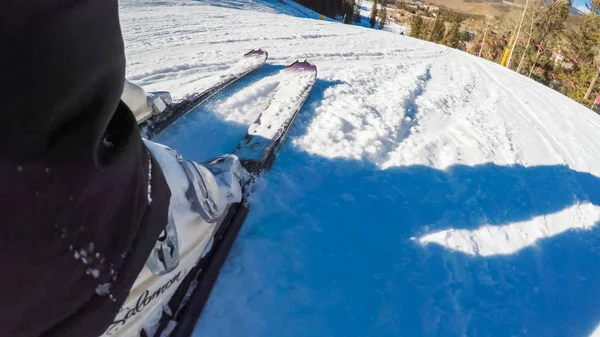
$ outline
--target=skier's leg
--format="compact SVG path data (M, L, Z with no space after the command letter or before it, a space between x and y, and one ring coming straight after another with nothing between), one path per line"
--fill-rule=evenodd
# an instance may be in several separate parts
M98 336L107 328L120 308L168 219L169 189L160 169L141 140L135 118L121 100L125 63L116 0L65 1L61 0L32 1L6 0L0 15L0 45L5 46L0 54L0 108L3 115L0 125L0 210L2 214L2 234L0 238L0 267L5 273L0 279L0 293L3 303L0 309L0 336Z
M109 336L118 337L137 336L142 328L152 331L152 327L161 316L165 305L187 274L206 253L211 249L214 236L224 213L232 203L241 202L241 186L249 177L248 173L243 169L237 157L233 155L226 155L218 158L205 165L184 160L179 153L165 146L145 140L145 143L164 173L171 192L168 224L157 240L154 248L122 308L102 337Z
M143 143L133 114L121 100L124 74L124 51L119 25L116 0L65 1L61 0L33 1L7 0L0 15L0 45L5 46L0 54L0 108L4 115L0 128L0 206L3 234L0 238L0 267L6 274L0 278L0 296L4 303L0 310L0 336L28 336L96 337L104 332L120 309L169 220L170 189L158 163Z

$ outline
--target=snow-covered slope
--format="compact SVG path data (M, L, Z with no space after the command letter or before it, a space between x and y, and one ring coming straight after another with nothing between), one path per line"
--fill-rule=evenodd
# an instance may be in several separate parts
M247 0L147 2L123 0L121 14L128 61L127 77L149 90L170 90L176 97L201 88L214 76L234 63L241 54L257 46L269 50L269 64L195 110L158 139L180 150L186 157L201 161L232 150L264 105L280 79L279 71L296 59L308 58L319 67L318 80L272 171L260 180L253 207L217 284L195 334L201 336L586 336L600 324L600 151L600 117L566 97L495 64L463 53L395 34L305 18L301 12L276 0Z

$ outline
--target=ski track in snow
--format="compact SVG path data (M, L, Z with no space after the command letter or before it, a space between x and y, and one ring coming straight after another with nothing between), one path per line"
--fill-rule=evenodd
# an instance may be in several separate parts
M248 0L151 2L122 0L120 13L126 45L128 78L150 90L169 90L176 98L204 88L212 77L229 68L248 50L261 47L269 51L269 63L191 112L157 139L199 162L232 150L260 112L281 79L280 70L296 59L308 58L318 66L318 79L273 169L258 181L258 192L252 196L253 206L197 327L196 336L580 336L595 334L600 321L600 232L597 223L600 217L600 118L591 111L552 90L489 62L457 51L395 34L314 19L319 16L287 0ZM397 32L404 28L391 25L389 31Z

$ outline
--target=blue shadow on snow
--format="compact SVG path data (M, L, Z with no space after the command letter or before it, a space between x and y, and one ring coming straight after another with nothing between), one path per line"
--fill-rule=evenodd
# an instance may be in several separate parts
M268 188L261 193L260 204L274 206L275 212L264 205L243 230L241 240L266 240L276 247L264 255L275 254L278 259L264 271L265 293L277 294L269 298L281 311L260 313L273 319L262 336L308 336L312 333L323 336L588 336L600 321L600 229L569 231L541 241L512 255L483 258L446 250L438 245L422 246L410 239L434 231L452 228L474 229L484 224L500 225L557 212L582 201L600 205L600 179L588 173L574 171L565 166L500 166L492 164L473 166L453 166L443 171L424 166L399 167L382 170L363 162L325 158L297 151L288 145L283 150L272 172L267 176ZM306 295L300 298L291 295L299 292ZM263 303L249 309L259 310ZM253 254L246 250L236 254Z

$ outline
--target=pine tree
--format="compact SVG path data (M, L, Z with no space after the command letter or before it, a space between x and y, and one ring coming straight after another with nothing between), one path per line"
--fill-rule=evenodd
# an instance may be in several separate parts
M323 15L330 17L334 17L341 16L345 18L344 22L348 23L352 19L354 6L354 0L296 0L301 4Z
M459 22L454 22L448 32L442 41L442 44L452 48L458 48L460 43L460 27L461 23Z
M417 38L421 38L422 32L423 32L424 24L422 17L419 15L414 15L411 21L410 30L410 36L413 37Z
M379 20L378 25L379 23L379 28L382 29L386 26L388 18L387 17L387 0L381 0L381 10L379 10L378 14Z
M358 23L361 22L361 15L360 13L362 4L362 0L356 0L355 2L353 14L353 21Z
M585 95L584 99L588 100L587 99L591 98L594 102L595 97L589 97L592 93L595 88L597 88L600 97L600 89L598 89L600 82L600 16L600 0L591 0L588 6L592 14L598 14L592 17L595 30L594 38L596 42L595 55L594 54L593 68L597 68L594 75L589 87Z
M573 92L570 96L583 103L587 103L590 98L595 100L595 95L592 95L596 86L599 84L598 77L598 69L600 66L600 17L595 14L600 8L600 1L596 4L593 2L589 5L591 13L585 15L577 30L571 34L570 39L572 48L575 53L578 60L579 75L578 82L585 87L585 92L581 93Z
M370 25L372 29L375 26L377 17L377 0L374 0L370 16Z
M430 41L435 42L439 42L444 38L445 30L445 22L444 20L439 14L434 23L430 37Z
M577 30L571 34L570 39L572 47L576 53L578 58L583 62L590 65L594 63L594 60L598 52L598 46L600 43L600 17L592 13L585 14Z
M355 0L343 0L343 4L342 9L344 17L344 23L349 24L353 23L354 16L355 4Z
M566 0L557 0L543 9L539 15L537 15L538 20L535 25L532 35L532 45L536 46L534 55L531 56L532 60L528 63L532 65L529 71L530 78L536 68L551 68L551 56L547 49L551 47L553 42L561 35L564 30L566 21L568 17L570 3Z

